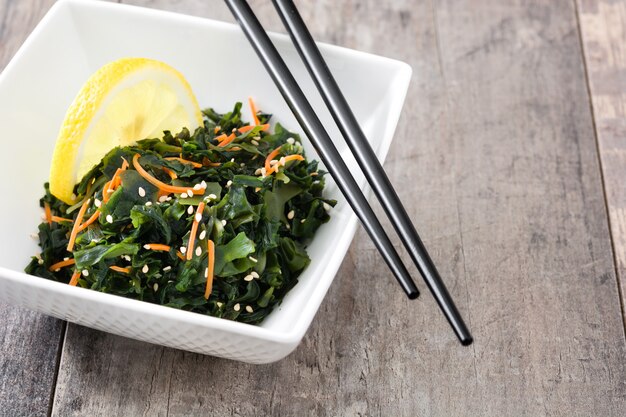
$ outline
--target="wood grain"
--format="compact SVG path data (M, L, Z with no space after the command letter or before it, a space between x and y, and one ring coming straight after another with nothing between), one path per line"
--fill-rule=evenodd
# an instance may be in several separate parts
M60 340L63 334L64 323L56 319L14 307L0 304L0 416L46 416L51 406L52 392L56 376L57 357L60 352ZM4 69L7 63L53 2L52 0L22 0L18 1L0 1L0 70Z
M300 348L285 360L268 366L252 366L158 347L70 325L54 404L54 415L139 415L180 416L204 414L221 415L396 415L400 416L485 415L594 415L617 416L626 414L625 343L602 188L574 5L570 2L429 2L373 1L298 2L317 39L402 59L413 65L415 75L387 167L459 305L468 318L477 340L471 348L460 347L429 296L409 303L398 290L363 231L359 231L337 279ZM232 20L221 2L132 1L137 4ZM267 28L282 29L269 2L253 2Z
M588 79L596 127L598 145L602 166L607 203L618 275L622 290L622 298L626 293L626 124L626 43L626 3L620 1L578 0L581 32L587 65Z

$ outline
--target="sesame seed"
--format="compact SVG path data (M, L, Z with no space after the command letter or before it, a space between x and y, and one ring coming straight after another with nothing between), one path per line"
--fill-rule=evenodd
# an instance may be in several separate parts
M180 252L183 254L185 254L187 249L185 246L181 246L180 248Z
M202 254L202 250L200 246L198 246L195 251L196 256L201 256Z
M287 218L290 220L294 218L295 214L294 210L292 210L287 214Z
M160 199L158 201L162 203L168 200L168 196L166 195L164 195L158 198Z
M40 219L43 220L47 220L46 216L45 214L41 214Z
M205 268L205 272L204 276L208 278L208 268L209 267Z
M261 175L262 177L266 177L267 173L265 168L263 168L265 167L261 168Z
M221 126L218 125L214 128L219 131L220 129L221 131Z
M147 264L142 267L142 271L145 275L149 270L149 268Z
M193 191L190 189L187 190L187 195L190 197L194 196L193 195Z
M290 229L290 225L288 224L286 224L286 227L289 231Z
M113 193L116 191L112 189L107 189L107 193Z
M206 181L203 180L200 184L201 186L201 188L207 188L207 184Z
M145 244L144 246L143 244L143 248L147 250L150 250L151 246L149 244Z
M187 193L182 193L181 192L180 197L184 199L187 198Z
M224 305L223 304L222 302L216 302L216 306L217 304L218 308L220 308Z
M305 218L301 220L300 223L305 223L306 222L306 218Z
M96 198L94 201L95 208L96 206L97 208L101 207L101 202L100 200Z
M250 273L249 275L247 275L243 278L245 279L243 280L248 282L253 280L254 278Z
M258 168L255 172L254 174L257 175L257 176L262 174L262 169L260 168Z
M172 268L171 266L167 266L162 269L164 272L167 272L171 270Z
M147 201L145 204L145 206L150 207L148 206L152 206L152 202L151 201Z
M325 211L330 211L332 208L333 207L329 204L325 202L323 204L323 209L324 207Z
M252 313L253 312L253 308L249 305L248 304L245 308L248 313Z
M228 187L232 186L232 182L233 184L232 180L228 180L226 184L227 189Z
M288 143L293 145L295 143L295 139L291 137L290 137L286 140L287 142Z
M128 255L124 255L123 257L126 261L130 262L131 261L131 257Z
M145 189L143 187L139 187L138 189L138 193L140 197L145 197L146 193Z
M241 167L245 167L246 165L246 164L242 162L240 165Z
M71 195L71 199L74 200L78 197L73 193Z
M214 194L209 194L208 197L210 199L217 199L217 196Z
M262 138L260 136L254 136L253 139L258 141Z
M112 214L111 216L110 214L106 216L106 221L109 223L113 223L113 219Z
M34 233L31 233L30 236L32 239L37 240L38 240L39 237L38 234Z
M166 199L166 201L171 201L172 199L171 195L170 197L169 195Z
M190 216L194 211L193 206L190 205L187 210L187 212Z
M273 166L279 163L279 161L274 159L273 158L270 162L270 166Z
M64 257L63 259L64 261L68 261L69 259L69 257Z
M231 158L230 162L235 162L235 159L233 158Z
M257 259L251 256L248 257L252 262L257 263L258 261Z
M231 133L237 132L235 131L238 129L234 128L231 130Z
M240 311L240 304L238 303L234 305L233 309L236 311Z
M202 188L201 184L195 184L193 188L193 190L200 190Z
M253 160L257 159L258 155L259 154L256 154L250 159Z
M314 182L313 180L313 184L318 184L321 182L319 180L315 180Z
M253 277L258 279L259 278L259 274L255 271L252 271L250 275L254 276Z
M200 234L199 235L199 240L204 240L206 236L206 230L202 230Z
M154 293L155 292L157 292L159 287L158 284L159 283L155 283L153 286Z
M53 271L55 272L59 272L60 270L60 268L57 268Z
M253 139L251 140L251 144L253 144L255 146L259 146L259 142Z
M89 271L85 269L86 270L82 270L82 275L86 277L89 276Z
M312 173L311 171L310 176L315 176L319 175L317 171L313 172Z
M279 161L279 164L283 166L285 166L286 162L285 157L281 157Z
M222 227L223 225L224 227L227 223L227 221L223 219L224 220L221 220Z
M202 213L196 213L195 217L195 221L197 222L201 222L202 218Z
M43 265L44 263L43 259L38 259L38 263L39 265Z

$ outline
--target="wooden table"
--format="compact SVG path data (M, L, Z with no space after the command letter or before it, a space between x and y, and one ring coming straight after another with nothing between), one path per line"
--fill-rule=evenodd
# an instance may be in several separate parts
M460 347L422 283L423 297L410 303L396 286L365 233L360 229L340 271L304 341L292 355L273 365L255 366L159 347L91 330L9 306L0 306L0 414L4 416L162 416L231 415L408 416L501 415L626 416L626 346L623 307L626 277L626 3L612 0L532 1L299 0L299 7L317 39L406 61L414 68L414 77L386 167L476 337L472 347ZM53 2L49 0L0 0L0 69L7 62ZM233 21L221 1L132 0L134 4ZM269 0L253 4L269 29L283 31Z

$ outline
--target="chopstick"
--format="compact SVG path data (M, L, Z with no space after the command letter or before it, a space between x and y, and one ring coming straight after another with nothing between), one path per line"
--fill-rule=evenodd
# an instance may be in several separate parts
M290 36L342 134L381 204L442 311L463 346L471 344L473 339L438 272L399 198L354 115L324 60L319 50L292 0L272 0Z
M383 228L361 191L344 161L296 81L247 3L243 0L225 0L259 57L307 136L311 141L325 165L333 177L338 187L353 209L402 288L410 299L417 298L419 294L418 290Z

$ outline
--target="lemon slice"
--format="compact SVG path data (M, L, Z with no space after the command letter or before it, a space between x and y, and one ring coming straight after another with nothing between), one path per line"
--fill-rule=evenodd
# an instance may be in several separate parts
M125 58L110 63L102 67L87 80L69 108L61 127L53 154L49 181L51 193L68 204L74 204L73 187L104 155L116 146L127 146L146 138L161 137L164 129L176 133L186 126L191 132L202 123L202 116L196 99L188 83L178 71L165 63L143 58Z

